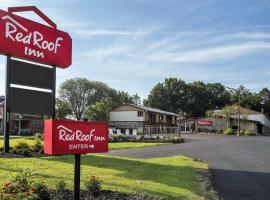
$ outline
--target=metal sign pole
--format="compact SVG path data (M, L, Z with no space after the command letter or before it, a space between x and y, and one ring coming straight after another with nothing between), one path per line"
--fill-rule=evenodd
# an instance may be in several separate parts
M53 106L52 119L55 119L56 117L56 110L55 106L56 102L56 68L57 67L53 66L53 86L52 91L53 95L52 93L53 98L52 99L53 103L52 104Z
M10 73L11 57L9 56L7 56L6 70L5 93L5 101L4 118L4 152L7 153L9 152L9 138L10 120L10 85L11 71Z
M81 199L80 198L80 171L81 159L81 155L79 154L75 154L74 161L74 198L72 199L77 200Z

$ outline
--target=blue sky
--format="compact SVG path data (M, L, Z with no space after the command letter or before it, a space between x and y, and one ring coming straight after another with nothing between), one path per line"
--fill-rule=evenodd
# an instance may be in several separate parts
M237 87L241 84L254 91L258 91L264 87L270 87L270 0L264 0L136 0L45 0L41 1L25 0L0 0L0 8L5 9L9 6L16 6L35 5L58 24L58 28L70 33L73 39L73 64L69 69L57 70L57 86L67 78L78 77L83 77L108 83L111 87L128 92L132 94L137 93L144 99L155 84L162 81L167 77L177 77L189 82L200 80L206 82L220 82L230 87ZM4 75L5 57L0 55L0 94L4 94ZM38 20L33 14L24 14L23 16Z

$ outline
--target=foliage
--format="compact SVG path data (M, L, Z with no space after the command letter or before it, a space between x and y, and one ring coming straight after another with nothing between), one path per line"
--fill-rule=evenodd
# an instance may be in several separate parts
M224 132L225 135L233 135L233 129L231 128L225 128L223 132Z
M102 186L102 182L99 177L93 176L91 176L90 180L86 181L85 184L85 188L89 191L93 192L97 192L101 190Z
M96 89L93 84L86 79L82 78L73 78L75 79L71 79L67 80L60 85L59 94L61 100L70 104L71 109L77 120L81 120L83 116L85 109L89 104L92 100L96 92Z
M28 156L31 152L32 150L29 144L23 141L18 142L11 150L13 152L11 153L23 155L25 156Z
M157 108L168 111L173 112L179 113L183 113L188 110L185 109L187 100L187 84L182 80L175 78L167 78L163 83L159 83L156 85L154 87L150 92L147 99L144 101L144 105L155 108Z
M245 131L244 129L244 135L249 136L255 136L254 131L253 133L250 129L246 129Z
M65 191L67 188L67 183L63 180L61 180L57 182L56 185L56 191L61 192Z
M32 151L35 152L39 153L43 153L44 149L43 145L40 140L41 139L36 139L32 147Z
M50 198L50 194L47 186L42 182L35 182L35 176L37 175L28 168L26 167L22 169L17 169L16 173L12 175L12 176L9 182L5 183L1 191L3 195L2 195L1 199L12 199L17 200L21 199L34 200L49 200Z
M4 193L13 194L21 192L26 192L30 190L32 185L34 182L35 173L34 173L28 168L26 167L22 169L17 168L17 172L14 174L12 174L11 180L8 182L4 184L4 188L2 188L2 190Z
M122 91L118 91L110 87L106 84L101 82L96 81L92 81L82 78L74 78L65 81L61 84L59 90L58 109L57 114L59 118L64 118L69 115L71 110L71 114L78 120L85 118L86 109L93 106L100 100L110 98L112 102L112 107L115 107L124 103L140 103L140 97L136 94L131 96L126 92Z
M110 135L109 140L110 143L121 142L132 142L149 143L181 143L185 141L181 138L177 137L153 137L147 138L142 136L134 137L125 136L120 134L113 134L115 135Z
M104 98L99 101L96 102L95 105L89 107L86 113L87 118L92 121L100 121L105 122L109 120L109 111L112 109L113 103L111 99L112 98Z
M35 194L37 198L35 199L42 200L50 200L50 191L47 186L44 182L34 182L32 186L31 193Z
M203 116L207 110L210 110L223 107L229 103L229 94L225 87L219 83L210 83L206 84L200 81L187 84L183 80L175 78L166 78L163 83L158 83L150 92L147 99L144 102L145 105L156 108L189 116Z
M240 93L241 106L260 112L262 111L265 113L270 113L270 92L268 88L263 88L260 92L256 93L252 92L243 86L239 86L239 88L233 89L234 88L228 89L223 85L219 83L204 83L200 81L189 83L185 83L183 80L175 78L166 78L163 82L157 83L152 89L146 100L144 100L144 105L160 109L177 113L184 115L188 117L193 116L201 116L205 115L206 111L211 110L221 109L226 105L238 104L239 96L239 91Z
M56 98L56 118L59 119L65 119L70 115L72 115L72 111L70 103L68 101L62 100L58 98Z
M35 139L44 140L44 134L40 133L36 133L35 135Z
M125 149L138 148L142 148L154 146L159 146L167 143L154 143L132 142L112 142L114 143L109 143L109 149L112 150L120 150Z
M236 105L227 105L222 109L214 112L213 115L214 116L221 116L225 118L227 122L227 128L230 128L230 118L238 113L238 105L234 104Z

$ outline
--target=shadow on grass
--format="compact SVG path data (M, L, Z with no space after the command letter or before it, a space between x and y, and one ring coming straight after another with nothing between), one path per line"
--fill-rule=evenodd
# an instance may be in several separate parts
M120 176L128 179L140 181L149 181L165 185L172 187L185 189L199 196L203 195L200 189L194 174L196 167L178 166L170 165L170 163L165 164L153 163L147 162L147 160L141 161L138 160L115 157L100 156L92 155L86 155L82 157L82 165L89 166L106 169L111 169L120 171ZM43 158L41 159L56 162L62 162L70 164L74 163L73 162L73 156L62 156L58 157L53 157ZM169 194L165 195L171 199L175 199L176 197ZM153 192L145 190L148 193L153 193Z

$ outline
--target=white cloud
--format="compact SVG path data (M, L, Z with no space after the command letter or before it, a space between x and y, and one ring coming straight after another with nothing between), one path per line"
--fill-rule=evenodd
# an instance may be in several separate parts
M110 30L76 30L75 33L76 33L83 36L110 36L126 36L141 35L149 33L150 32L138 31L126 31Z
M270 43L262 42L258 42L256 43L250 43L234 45L228 45L213 47L197 50L182 52L166 52L154 53L147 56L145 57L148 59L152 61L161 62L188 62L192 63L203 62L211 61L219 59L230 58L235 57L257 50L270 49Z

